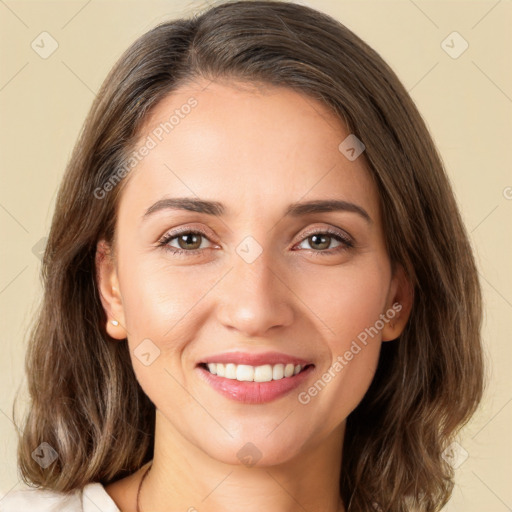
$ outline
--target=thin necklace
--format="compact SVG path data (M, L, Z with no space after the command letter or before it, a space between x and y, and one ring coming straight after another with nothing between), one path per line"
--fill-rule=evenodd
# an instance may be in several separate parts
M139 498L143 482L149 472L150 468L151 470L152 462L148 467L141 479L138 489L136 503L136 511L139 512L140 512Z

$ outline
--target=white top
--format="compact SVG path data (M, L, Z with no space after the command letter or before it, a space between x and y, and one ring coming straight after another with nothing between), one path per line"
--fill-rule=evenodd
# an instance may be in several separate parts
M47 490L33 489L24 489L9 492L4 498L0 499L0 512L115 512L121 512L105 489L101 483L96 482L87 484L83 489L76 490L68 494L61 493Z

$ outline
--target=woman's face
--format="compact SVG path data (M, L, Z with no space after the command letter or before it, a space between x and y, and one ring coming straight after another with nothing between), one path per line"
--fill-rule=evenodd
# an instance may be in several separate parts
M103 267L101 287L109 317L120 321L120 327L108 326L111 336L121 339L127 336L134 370L141 386L168 423L168 428L219 461L238 464L246 454L261 459L262 465L284 462L342 430L344 420L362 399L374 376L382 340L396 338L402 322L392 306L401 292L400 278L392 276L382 229L377 190L366 169L363 156L354 159L351 151L340 145L349 135L342 124L323 104L290 89L268 86L263 89L241 87L238 82L200 82L182 87L159 103L141 131L138 165L128 174L117 212L116 268ZM158 202L172 197L216 204L191 211ZM313 201L341 201L339 209L315 212L298 206ZM234 379L211 374L202 363L232 363L223 369ZM301 359L303 371L295 376L281 376ZM211 365L212 372L223 373L220 366Z

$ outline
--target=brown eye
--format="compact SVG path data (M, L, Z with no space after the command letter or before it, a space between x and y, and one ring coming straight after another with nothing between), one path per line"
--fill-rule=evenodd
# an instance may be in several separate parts
M192 250L198 249L201 245L201 237L203 235L191 232L189 233L185 233L175 237L178 241L178 244L180 248L187 250L187 249Z
M203 240L209 240L202 231L189 230L178 233L169 233L160 241L158 245L174 253L182 255L192 255L200 253L205 247L201 247ZM176 241L177 245L170 245Z
M303 244L307 243L312 251L321 255L331 255L344 250L354 247L354 244L350 238L344 234L328 230L326 231L320 231L309 234L299 245L300 248L308 249L308 247L302 247ZM331 245L334 241L338 244L333 247Z
M325 250L323 249L328 249L330 245L333 238L332 236L321 234L316 234L307 238L308 242L310 246L316 249Z

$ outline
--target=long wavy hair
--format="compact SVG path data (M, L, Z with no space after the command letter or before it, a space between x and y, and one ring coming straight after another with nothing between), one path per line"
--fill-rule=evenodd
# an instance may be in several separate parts
M236 1L217 5L196 16L161 23L143 35L128 48L109 73L93 103L63 177L42 264L43 298L34 325L30 327L26 366L30 404L19 435L18 464L25 484L67 493L97 480L105 485L130 474L153 457L155 407L139 386L133 371L126 341L113 340L106 332L107 317L101 303L96 278L95 255L98 239L113 240L118 201L126 179L101 196L95 191L106 188L132 152L143 122L158 102L192 78L226 78L288 87L325 103L366 146L363 156L379 190L386 245L392 265L402 264L415 290L410 319L398 340L383 344L375 377L363 399L347 419L339 490L348 512L437 511L450 499L455 475L442 454L477 409L485 384L481 334L482 311L481 292L474 257L444 166L421 115L394 72L375 51L336 19L306 6L278 1ZM59 454L55 462L44 470L31 455L41 442L48 442Z

